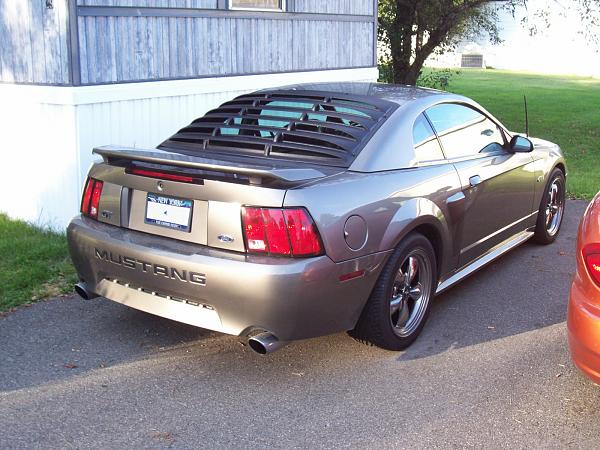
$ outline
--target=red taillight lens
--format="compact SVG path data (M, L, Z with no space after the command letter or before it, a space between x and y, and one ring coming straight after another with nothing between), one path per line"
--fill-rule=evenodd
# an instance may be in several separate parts
M81 206L81 212L85 214L89 214L89 207L94 184L94 180L90 178L88 178L86 184L86 185L83 196Z
M284 211L289 236L293 254L299 256L307 256L320 254L322 251L322 247L320 239L314 223L308 214L304 209L289 209Z
M98 216L99 204L103 186L103 182L92 178L88 178L82 201L81 208L81 212L84 214L97 219Z
M94 218L98 218L99 202L102 191L103 186L103 182L96 180L94 186L92 193L89 212L90 216Z
M600 285L600 244L591 244L583 248L583 256L586 267L591 277L599 287Z
M242 218L247 251L251 253L261 253L275 255L301 257L322 255L323 251L320 237L312 219L306 210L302 208L285 209L271 208L259 208L243 207L242 212Z
M263 217L266 228L266 233L268 238L269 250L271 253L281 255L290 255L291 253L290 244L286 230L286 226L283 211L279 209L262 209Z

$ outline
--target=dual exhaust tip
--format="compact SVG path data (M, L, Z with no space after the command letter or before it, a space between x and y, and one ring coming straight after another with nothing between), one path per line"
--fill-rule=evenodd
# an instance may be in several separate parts
M276 336L268 332L264 332L249 338L248 343L251 349L260 354L264 355L268 353L271 353L281 348L287 344L287 342L279 340Z
M88 289L87 283L83 282L79 282L74 286L74 290L75 290L77 294L85 300L89 300L97 297L99 296Z
M251 337L248 341L250 348L257 353L263 355L274 352L287 344L287 342L279 340L276 336L268 332L264 332ZM85 300L90 300L99 296L93 292L90 291L86 283L82 281L76 284L74 288L78 295Z

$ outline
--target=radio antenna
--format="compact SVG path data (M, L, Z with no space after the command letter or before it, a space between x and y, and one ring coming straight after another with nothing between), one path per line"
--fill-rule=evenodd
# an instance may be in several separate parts
M524 102L525 120L525 132L527 137L529 137L529 130L528 117L528 113L527 100L525 94L524 97Z

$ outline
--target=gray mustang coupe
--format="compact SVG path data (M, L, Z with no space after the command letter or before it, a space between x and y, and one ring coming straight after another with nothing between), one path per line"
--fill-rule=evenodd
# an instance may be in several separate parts
M103 160L92 165L82 196L81 212L67 228L70 251L81 281L75 288L83 298L103 297L143 311L210 330L248 337L251 348L260 353L272 352L287 342L348 330L355 338L391 350L402 350L414 341L423 328L434 296L532 236L540 244L552 243L559 231L564 211L566 167L560 148L553 143L512 133L476 102L458 95L406 86L363 83L293 85L241 95L200 117L152 150L108 146L93 149Z

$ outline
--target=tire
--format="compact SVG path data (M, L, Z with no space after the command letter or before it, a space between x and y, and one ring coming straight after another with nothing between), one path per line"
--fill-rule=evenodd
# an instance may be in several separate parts
M561 226L564 213L566 188L565 183L565 176L561 169L555 168L552 172L544 191L538 213L537 221L535 229L534 239L538 244L545 245L552 243L558 235Z
M410 233L397 247L383 269L354 329L349 334L358 340L388 350L398 351L405 349L417 338L424 326L428 316L438 279L435 253L429 240L419 233ZM413 264L412 281L405 282L410 275L409 267ZM416 290L419 285L421 288L419 297ZM418 265L414 271L415 260Z

